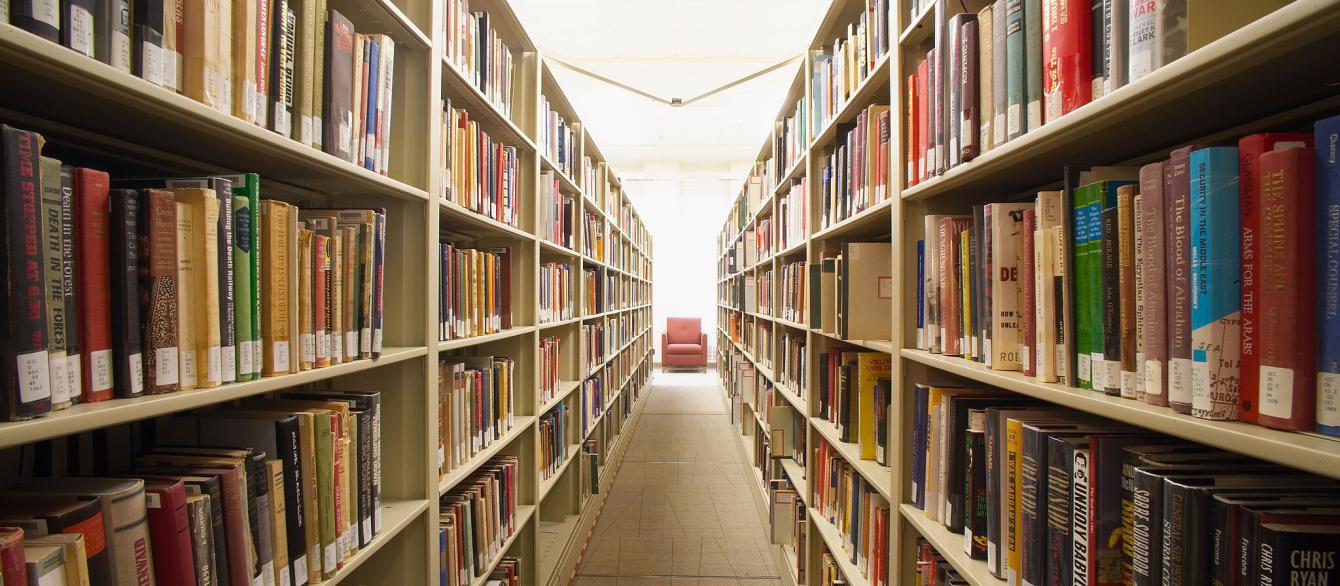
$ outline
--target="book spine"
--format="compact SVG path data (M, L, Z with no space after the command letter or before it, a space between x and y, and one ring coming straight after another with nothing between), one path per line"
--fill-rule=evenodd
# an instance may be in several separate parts
M1103 91L1104 95L1111 93L1126 84L1129 58L1128 52L1129 12L1129 0L1110 0L1110 8L1108 9L1105 42L1107 53L1105 67L1107 75Z
M1317 328L1318 336L1318 366L1316 431L1327 435L1340 436L1340 116L1334 116L1317 122L1314 128L1316 190L1318 205L1316 232L1319 243L1317 265L1318 284L1317 288L1318 312Z
M1155 46L1156 38L1157 0L1124 0L1129 2L1128 24L1127 75L1128 83L1134 83L1151 73L1157 67Z
M139 300L143 325L143 367L145 392L149 394L162 394L177 390L179 382L177 271L177 208L172 192L150 189L144 192L138 230L139 234L141 258Z
M265 129L269 124L271 71L273 56L272 31L273 21L271 0L256 0L254 5L255 17L252 21L254 32L250 39L254 42L254 94L252 106L254 114L253 122Z
M66 353L65 364L66 386L72 403L82 402L82 362L80 354L79 315L78 295L76 285L78 277L76 267L76 234L74 176L74 168L63 164L60 168L62 260L62 285L64 290Z
M219 199L212 190L202 190L203 197L192 206L195 217L193 223L195 228L192 246L194 250L194 289L199 297L192 299L196 331L196 358L199 386L207 388L220 385L222 380L222 366L220 310L221 302L219 297L220 273L218 244L219 240L218 228L220 211Z
M254 380L259 375L254 356L253 345L255 341L253 326L252 285L254 279L252 257L256 253L252 246L252 233L256 228L254 214L256 210L251 207L249 198L245 195L233 195L233 284L234 312L233 325L237 359L236 380L240 382Z
M316 20L316 0L293 0L290 6L295 13L295 21L296 29L293 34L295 38L293 111L296 118L290 137L306 145L311 145L313 129L312 112L315 75L314 71L316 50L314 45Z
M15 0L8 14L9 22L13 25L54 43L61 43L61 8L59 0Z
M0 132L0 162L3 166L4 203L0 207L0 225L5 225L5 235L0 239L1 279L8 297L0 323L7 324L3 356L0 361L4 392L3 417L8 420L26 419L42 415L52 410L44 283L41 269L42 224L39 213L41 206L40 154L43 140L38 133L2 126Z
M42 267L45 287L49 374L52 409L61 409L71 404L71 393L66 371L67 324L63 288L63 276L60 161L41 156L40 161L41 203L40 220L43 232L42 253Z
M1241 299L1239 283L1240 243L1239 217L1238 164L1236 147L1209 147L1191 152L1191 229L1192 381L1192 414L1206 419L1231 420L1237 417L1239 376Z
M1135 400L1145 402L1145 352L1144 337L1145 307L1144 267L1146 250L1145 246L1143 224L1144 205L1142 197L1138 193L1138 187L1132 203L1133 217L1132 231L1134 244L1133 270L1134 302L1133 308L1134 338L1130 345L1134 350L1134 365L1135 379L1133 383Z
M1006 95L1007 99L1006 122L1006 140L1013 140L1027 131L1028 127L1027 110L1027 61L1025 21L1025 0L1006 0Z
M1120 294L1119 237L1117 225L1118 209L1105 203L1101 215L1101 334L1098 348L1101 352L1095 353L1093 361L1094 390L1100 390L1108 395L1120 396L1120 367L1122 347L1122 339L1120 329L1120 316L1121 298Z
M978 41L979 24L975 16L968 15L959 32L960 52L958 60L960 71L958 76L960 113L959 132L960 161L967 162L976 157L982 150L980 139L980 129L981 115L979 90L978 59L980 47Z
M331 57L326 50L326 43L328 12L326 0L316 0L314 14L312 45L314 53L312 70L313 82L310 94L312 127L310 146L319 150L324 146L324 134L323 115L325 104L325 86L330 82L325 76L327 62Z
M978 139L979 151L984 152L992 148L994 135L993 125L994 119L993 109L994 99L992 93L994 89L994 26L995 22L992 4L988 4L978 13L977 26L977 51L974 57L977 63L978 103L978 117L980 130Z
M1262 251L1261 218L1262 212L1259 158L1267 148L1267 135L1255 134L1239 140L1240 203L1239 224L1241 232L1240 246L1241 302L1241 361L1240 366L1241 386L1239 394L1239 417L1242 421L1255 423L1258 418L1259 379L1261 346L1264 342L1258 335L1263 284L1257 274L1267 267L1258 264ZM1276 204L1284 203L1282 192Z
M1071 468L1074 460L1072 445L1061 441L1051 441L1048 446L1047 501L1047 517L1045 539L1046 546L1045 565L1042 584L1058 586L1069 586L1073 584L1072 540L1071 536L1072 504Z
M264 245L257 251L264 257L262 264L262 279L266 292L262 297L266 300L267 307L263 311L263 335L264 349L262 366L265 377L289 373L292 366L289 360L290 330L288 312L290 291L288 275L289 256L287 243L289 230L288 211L285 204L266 200L261 206L262 222L262 231L266 238Z
M1102 204L1095 189L1086 187L1076 190L1073 197L1074 219L1073 243L1075 271L1074 276L1076 331L1079 337L1076 349L1078 368L1077 387L1088 389L1101 389L1101 385L1095 384L1094 348L1101 348L1101 323L1093 318L1096 311L1101 315L1102 301L1101 243L1101 222Z
M1071 543L1072 579L1073 583L1095 584L1094 565L1090 557L1093 552L1090 548L1092 531L1095 523L1092 518L1092 495L1093 489L1090 485L1090 451L1087 446L1073 449L1071 474L1072 490Z
M1107 28L1108 20L1107 15L1113 0L1090 0L1090 33L1087 38L1090 48L1091 75L1090 79L1092 99L1103 97L1107 68Z
M179 359L179 388L184 391L196 388L200 383L197 362L197 312L196 305L200 304L196 296L196 272L203 271L196 258L194 243L198 229L193 205L182 201L176 201L176 275L176 288L178 315L176 334Z
M1043 62L1042 45L1042 0L1024 0L1025 44L1024 59L1026 59L1025 72L1027 115L1027 130L1035 130L1043 125L1043 72L1041 66Z
M111 242L115 242L111 257L111 287L113 350L113 371L116 393L119 398L133 398L144 394L143 362L138 272L140 251L137 233L141 204L140 194L132 190L113 190L111 194Z
M216 196L219 208L217 227L217 261L218 272L217 289L219 301L217 318L220 325L220 381L225 384L237 381L237 339L235 274L236 270L234 241L236 234L233 224L235 220L233 206L235 201L230 182L222 181Z
M1163 191L1164 163L1157 162L1142 167L1140 171L1140 219L1138 223L1143 250L1141 257L1141 342L1144 359L1140 366L1143 370L1142 384L1146 403L1167 406L1166 372L1168 356L1166 286L1169 273L1166 269L1165 197Z
M1018 536L1020 559L1019 583L1028 586L1044 584L1045 574L1046 514L1050 512L1046 508L1048 494L1045 434L1026 428L1022 433L1020 497L1020 519Z
M269 507L266 514L271 530L269 537L272 548L272 583L278 586L291 586L293 574L289 552L289 543L287 529L287 504L285 496L286 481L284 471L284 462L278 459L270 459L265 462L265 482L269 483L268 491ZM267 578L267 586L271 583Z
M992 143L993 147L1003 144L1007 141L1008 81L1007 42L1008 35L1007 14L1008 0L995 0L992 6L992 78Z
M113 364L111 332L109 232L110 197L107 174L100 171L80 168L75 170L75 185L77 217L77 264L83 289L80 307L80 325L83 344L82 384L83 400L87 402L107 400L113 396Z
M1119 315L1118 330L1120 339L1119 368L1119 380L1115 381L1123 398L1137 399L1137 386L1136 367L1137 363L1136 324L1135 247L1135 220L1134 201L1135 185L1125 185L1118 189L1117 223Z
M1163 547L1162 536L1163 519L1162 514L1162 491L1161 478L1153 474L1137 471L1133 473L1131 493L1132 494L1131 573L1133 586L1153 586L1161 584L1162 568L1161 556Z
M1314 155L1309 148L1289 148L1262 154L1259 161L1260 183L1260 288L1261 294L1259 423L1269 427L1302 431L1311 431L1315 424L1316 390L1316 338L1306 334L1310 325L1316 322L1315 292L1317 276L1309 269L1316 264L1316 232L1306 228L1305 217L1316 210L1314 185Z
M1044 86L1045 121L1049 122L1089 102L1091 98L1091 62L1089 37L1091 12L1087 0L1046 0L1046 8L1042 55L1046 55L1043 80Z
M1191 235L1190 148L1173 150L1165 171L1166 240L1167 290L1169 349L1168 403L1176 413L1190 413L1192 400L1192 357L1191 334L1192 329L1191 286Z
M380 357L382 352L384 312L384 271L386 251L386 215L384 211L378 211L376 215L375 230L375 245L374 268L375 288L372 341L372 358Z

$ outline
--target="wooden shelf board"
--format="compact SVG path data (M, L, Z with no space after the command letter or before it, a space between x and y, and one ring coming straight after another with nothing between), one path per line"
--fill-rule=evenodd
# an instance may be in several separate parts
M857 444L841 441L838 431L834 425L817 417L809 417L810 425L850 464L858 471L861 475L886 501L891 499L892 472L890 467L881 465L872 460L864 460L859 458L859 448Z
M811 241L823 240L842 236L846 236L859 231L864 232L868 231L873 234L878 235L888 234L891 227L890 219L892 199L886 199L854 215L844 219L833 225L818 231L811 236Z
M934 26L935 2L930 2L919 13L915 15L899 35L898 46L905 49L915 49L934 35Z
M523 335L533 332L536 328L533 326L526 325L524 326L516 326L496 333L444 341L438 342L437 347L438 351L444 351L479 345L495 341Z
M463 207L456 203L440 197L437 199L440 209L450 223L444 221L443 226L457 232L468 232L478 236L482 235L493 236L501 235L526 240L534 240L534 236L518 227L498 221ZM459 226L454 222L460 222L465 226Z
M364 563L376 555L378 551L397 536L414 521L426 512L430 503L425 499L382 501L382 532L378 535L365 547L346 560L344 564L330 579L315 583L320 586L333 586L342 582L351 575Z
M963 550L963 535L953 533L937 522L926 517L924 513L909 504L901 504L898 509L905 521L918 533L934 546L937 551L955 568L964 579L974 586L1001 586L1007 582L991 575L984 561L971 559Z
M514 426L486 448L473 456L463 464L448 472L446 477L438 482L438 495L444 495L490 460L501 452L515 440L533 426L536 417L528 415L516 415L514 421Z
M553 398L539 406L537 413L542 415L546 413L565 399L574 391L582 386L580 381L575 381L559 380L559 392Z
M538 493L538 500L542 503L552 490L564 473L580 454L582 443L567 444L568 451L568 455L555 471L547 478L541 478Z
M557 254L574 258L582 256L575 250L541 237L539 240L541 247L544 252Z
M833 333L828 332L815 328L811 328L810 331L818 335L840 342L879 352L892 354L894 348L892 342L887 340L865 340L845 339L840 337Z
M580 316L567 319L540 323L537 328L541 330L563 326L580 322L582 318Z
M906 359L973 380L1140 427L1330 477L1340 476L1340 439L1312 433L1300 433L1272 429L1238 421L1212 421L1174 412L1170 408L1153 406L1139 401L1110 396L1094 391L1041 382L1017 372L994 371L978 363L917 350L905 349L900 353Z
M801 323L789 320L779 317L774 317L772 321L779 324L792 328L808 332L809 328Z
M37 419L0 423L0 447L12 447L52 438L217 404L342 376L425 356L428 350L423 347L384 348L382 356L375 360L360 360L292 374L218 386L213 388L188 390L165 394L78 404Z
M782 458L780 461L783 469L798 493L802 502L808 505L809 501L809 497L807 481L805 477L805 469L792 458Z
M806 175L806 171L808 158L808 150L804 150L797 159L779 180L777 184L769 196L769 201L773 200L773 195L780 195L785 191L789 191L793 179L798 179Z

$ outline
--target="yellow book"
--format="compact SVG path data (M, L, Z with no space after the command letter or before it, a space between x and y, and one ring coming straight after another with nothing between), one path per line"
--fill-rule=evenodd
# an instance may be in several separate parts
M232 4L231 54L232 58L232 115L252 124L257 123L258 101L259 94L257 86L257 68L258 2L245 0L224 0Z
M963 325L960 337L961 341L960 346L963 351L963 359L974 360L977 355L975 325L972 319L972 285L973 277L971 267L971 231L965 230L960 235L960 252L961 260L960 279L962 294L962 302L960 309Z
M186 311L197 303L195 287L195 272L201 270L195 262L195 215L192 204L177 201L177 284L178 306L183 309L178 315L179 384L182 391L196 388L198 384L197 347L195 328L198 312Z
M302 227L299 231L299 279L298 300L299 334L301 349L298 365L301 371L313 369L317 358L316 347L316 338L313 320L313 302L315 298L313 290L313 231Z
M179 39L182 56L182 88L185 95L221 112L232 113L225 108L229 97L224 95L226 88L222 85L225 75L221 68L225 64L219 47L226 36L222 31L231 25L222 11L221 0L199 0L183 3L182 10L184 37Z
M288 239L286 243L289 252L288 277L288 286L291 293L289 297L289 326L293 342L289 347L290 364L292 372L299 372L300 350L300 340L298 336L300 331L300 298L299 293L301 265L299 209L295 206L288 204Z
M221 328L219 310L218 222L221 204L212 189L197 189L187 197L199 197L199 206L193 204L197 239L193 245L196 251L196 290L197 298L193 305L196 315L195 321L197 346L196 350L199 387L218 387L222 381Z
M878 352L860 352L858 356L858 411L855 415L859 423L855 432L858 439L859 455L861 459L873 460L876 456L876 442L877 444L875 417L877 407L875 403L875 387L880 378L889 378L891 374L891 358L889 354Z
M289 309L292 292L289 287L289 254L287 244L289 237L289 207L286 203L265 199L261 204L262 224L261 261L262 277L262 334L265 348L263 354L263 375L268 376L288 374L293 366L290 360L290 345L292 334L290 327Z
M313 94L315 90L316 49L315 45L316 7L316 0L293 0L290 4L297 12L297 28L295 35L296 52L294 58L294 76L293 80L294 94L294 115L297 123L293 125L293 133L291 137L305 145L313 145Z
M273 550L274 584L279 585L288 585L293 583L290 568L290 560L288 556L287 524L285 494L285 482L283 470L283 462L278 459L271 459L266 462L266 468L270 483L269 513L271 520Z
M1021 559L1021 549L1018 541L1021 519L1020 514L1022 499L1020 488L1022 477L1022 453L1023 421L1011 418L1006 421L1006 450L1005 469L1007 482L1004 488L1008 508L1005 516L1007 523L1002 532L1002 538L1006 550L1005 565L1005 573L1008 585L1015 586L1020 583Z

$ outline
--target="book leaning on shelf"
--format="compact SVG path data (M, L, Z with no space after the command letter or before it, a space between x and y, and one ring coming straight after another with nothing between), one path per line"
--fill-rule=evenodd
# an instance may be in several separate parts
M24 447L29 456L47 455L33 472L72 476L25 478L0 493L0 526L16 526L30 544L60 543L66 554L60 567L66 577L77 576L96 586L126 584L307 584L327 579L382 530L381 506L380 393L373 391L288 391L274 399L251 399L240 405L172 415L141 424L144 437L154 437L152 446L133 459L123 452L113 459L114 448L89 436L69 436ZM78 477L93 471L91 465L63 456L80 452L108 456L111 477ZM6 559L0 555L6 577L13 575Z
M511 288L512 259L510 247L471 248L443 241L439 246L439 341L459 339L495 333L512 328Z
M917 383L914 387L910 501L928 519L963 537L963 553L982 561L993 575L1017 582L1052 585L1089 584L1265 584L1260 574L1273 546L1261 524L1284 522L1334 524L1340 516L1334 481L1079 413L1005 391ZM1335 567L1303 567L1292 561L1300 579L1336 574ZM1273 511L1289 510L1290 518L1272 518ZM1312 539L1325 543L1324 531Z
M926 216L920 255L919 344L922 350L978 361L995 370L1020 371L1027 376L1159 406L1206 419L1246 421L1281 429L1336 434L1340 426L1333 373L1339 371L1340 344L1333 344L1332 287L1327 286L1331 231L1306 219L1326 216L1340 198L1333 153L1340 118L1318 121L1311 132L1269 132L1242 137L1231 146L1189 145L1140 167L1065 167L1061 190L1039 192L1034 202L974 206L971 216Z
M10 320L14 357L4 363L24 366L24 378L16 372L5 386L7 419L32 418L72 404L204 388L331 365L381 355L385 211L357 209L305 209L261 197L260 178L254 174L173 178L114 178L100 170L66 165L41 155L42 138L37 133L4 127L5 221L11 238L30 237L40 248L9 245L3 262L10 290L34 293L20 313L10 306ZM42 270L17 272L28 263Z
M439 383L438 394L439 420L438 441L440 478L467 464L475 455L486 449L505 436L515 425L515 390L516 364L512 358L497 356L448 356L439 360Z
M349 20L319 0L239 0L234 3L212 0L193 2L135 1L116 0L105 6L81 1L71 2L60 18L45 18L26 9L35 3L25 0L16 4L14 25L150 83L184 95L218 111L271 130L375 172L386 174L389 164L396 43L386 34L358 34Z
M520 162L516 147L492 139L465 110L453 108L449 100L443 100L442 137L444 148L441 154L440 168L444 187L443 198L494 220L513 226L518 225L520 212Z
M1288 3L1282 1L1205 3L1183 0L1090 3L1079 0L1035 0L1028 2L1000 0L986 3L978 12L959 12L953 3L937 2L925 9L934 11L935 30L928 46L915 48L925 57L908 65L912 73L902 82L907 108L905 115L906 169L907 185L916 185L1054 121L1079 108L1153 72Z

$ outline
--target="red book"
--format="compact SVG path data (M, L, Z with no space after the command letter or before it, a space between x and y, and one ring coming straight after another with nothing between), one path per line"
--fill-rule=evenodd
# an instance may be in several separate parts
M28 584L24 551L24 534L22 529L15 527L0 527L0 577L3 584L16 584L22 586Z
M1261 185L1259 169L1259 158L1265 152L1274 150L1282 142L1295 142L1312 146L1311 133L1262 133L1247 136L1239 140L1239 171L1241 243L1240 252L1241 287L1241 346L1239 416L1241 420L1255 423L1258 419L1259 373L1260 361L1260 299L1262 282L1260 278L1261 263L1260 204Z
M947 356L960 356L964 353L961 344L961 328L962 294L960 287L959 271L955 267L955 261L961 253L961 243L960 234L972 226L972 216L949 216L941 218L938 230L939 275L940 291L941 323L943 354Z
M1036 227L1034 210L1026 209L1023 216L1022 252L1019 263L1019 276L1020 290L1018 310L1017 314L1020 320L1020 365L1024 376L1036 376L1035 370L1037 349L1033 347L1036 341L1035 319L1035 250L1034 231Z
M1265 152L1259 157L1259 275L1257 280L1260 292L1258 322L1259 397L1255 405L1259 423L1264 426L1293 430L1312 430L1315 423L1315 383L1317 351L1313 328L1316 323L1316 256L1314 151L1309 147L1297 147Z
M78 321L82 353L82 401L89 402L108 400L113 396L113 366L111 325L109 231L110 205L109 176L106 172L85 168L76 168L74 177L76 205L76 267L80 289Z
M1092 94L1092 62L1091 58L1092 42L1091 14L1092 6L1088 0L1043 0L1042 57L1044 108L1044 121L1049 122L1089 102Z
M925 146L928 124L927 92L928 88L928 63L926 59L922 59L918 65L917 76L916 100L915 104L917 111L916 133L917 141L912 149L916 159L916 171L914 175L919 183L926 179L926 150Z
M180 480L163 480L156 481L146 480L145 493L147 514L153 553L154 573L157 584L189 584L194 582L195 574L189 522L187 514L185 484Z
M906 95L907 112L906 129L906 145L905 154L906 158L905 171L906 182L908 186L915 185L918 181L916 166L919 138L917 123L919 111L917 105L917 92L918 78L916 73L907 76Z

